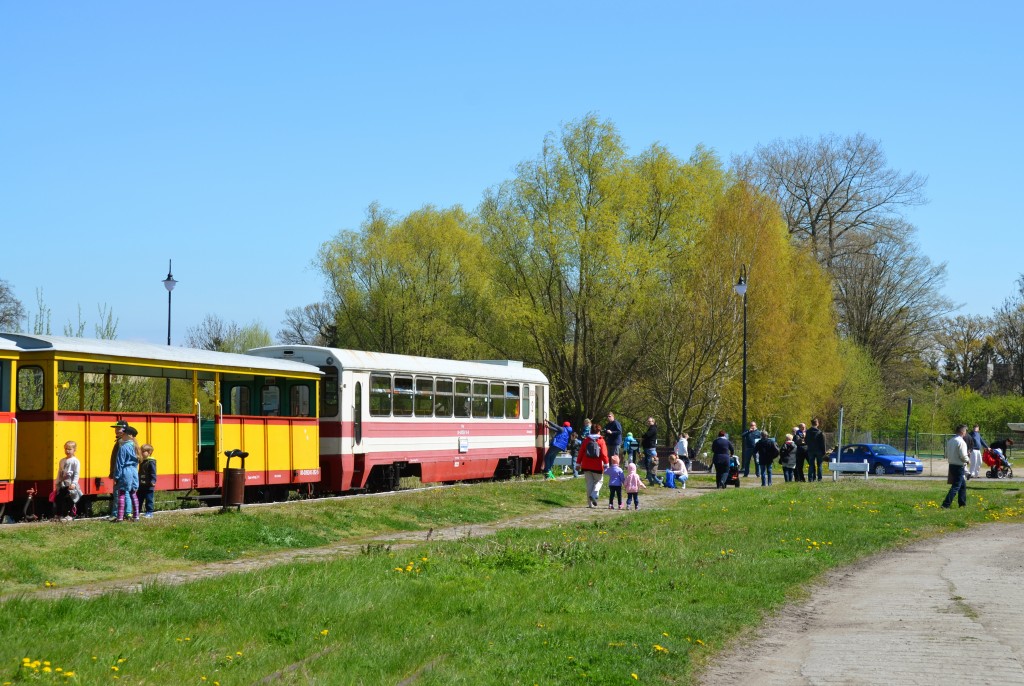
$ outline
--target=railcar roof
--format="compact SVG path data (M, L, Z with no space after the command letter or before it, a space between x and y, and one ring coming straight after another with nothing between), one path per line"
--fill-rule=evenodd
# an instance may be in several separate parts
M295 358L311 364L323 364L327 356L333 357L343 370L380 371L416 373L477 378L504 379L545 384L549 379L539 370L523 366L522 362L512 361L457 361L444 359L302 345L260 347L249 351L253 355L283 357L290 350Z
M314 366L291 360L262 358L249 355L125 341L7 333L0 333L0 350L7 350L6 344L12 345L14 350L25 352L51 352L59 354L151 360L157 362L171 363L200 368L223 368L281 374L292 373L322 375L319 369Z

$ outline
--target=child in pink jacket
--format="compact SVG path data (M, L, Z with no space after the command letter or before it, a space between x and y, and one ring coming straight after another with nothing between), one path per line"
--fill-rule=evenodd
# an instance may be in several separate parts
M627 465L627 472L623 484L627 497L626 508L628 511L630 502L633 502L635 511L639 509L639 488L646 488L636 471L636 463L631 463Z

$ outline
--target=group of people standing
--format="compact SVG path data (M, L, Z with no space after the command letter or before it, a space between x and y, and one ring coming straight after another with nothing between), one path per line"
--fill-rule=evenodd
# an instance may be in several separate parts
M755 467L755 476L760 477L762 486L772 486L774 460L779 459L786 482L821 481L827 452L825 437L817 418L813 418L809 430L803 422L794 428L792 433L787 433L783 445L779 446L775 438L758 429L756 422L750 422L749 427L742 435L742 464L736 459L734 447L725 431L721 431L711 446L712 464L716 473L716 488L726 488L732 470L735 478L748 477L752 460Z
M111 521L138 520L142 516L150 519L155 511L154 494L157 477L157 469L153 446L147 443L139 446L137 442L138 430L121 420L111 426L115 431L115 441L111 451L109 476L115 483L111 505ZM70 521L77 515L76 504L82 495L79 487L80 461L76 455L77 445L76 441L67 441L64 446L65 456L58 464L56 482L52 498L55 516L63 521ZM145 513L140 512L140 497L145 508Z

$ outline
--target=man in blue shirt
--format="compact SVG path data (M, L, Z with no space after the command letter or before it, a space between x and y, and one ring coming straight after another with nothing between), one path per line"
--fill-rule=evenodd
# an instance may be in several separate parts
M755 447L757 443L762 437L762 432L757 429L756 422L751 421L748 430L742 433L742 474L745 478L749 476L749 468L751 459L754 453ZM760 466L755 460L755 474L760 477Z
M609 458L614 455L618 455L622 440L622 425L616 420L613 412L609 412L603 433L607 447L608 454Z

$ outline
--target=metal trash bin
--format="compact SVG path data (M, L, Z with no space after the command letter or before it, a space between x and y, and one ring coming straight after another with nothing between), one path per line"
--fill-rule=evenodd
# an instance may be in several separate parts
M224 453L227 459L223 472L222 489L222 510L226 510L234 505L239 511L244 499L245 475L245 459L249 453L235 449ZM230 468L232 457L238 457L241 464L241 468Z

